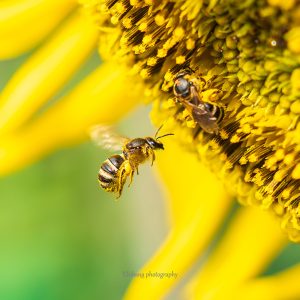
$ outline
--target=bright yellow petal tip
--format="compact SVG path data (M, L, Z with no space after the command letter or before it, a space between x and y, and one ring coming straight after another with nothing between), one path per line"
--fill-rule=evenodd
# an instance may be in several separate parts
M8 83L0 95L0 136L11 132L22 125L47 101L53 96L74 73L81 65L95 47L96 41L96 30L92 24L83 16L79 13L76 14L66 21L60 29L54 33L53 37L27 60L23 66L21 66Z
M76 7L76 0L20 0L5 0L0 2L0 39L1 43L0 52L0 59L6 59L15 57L32 48L39 43Z
M114 63L105 63L84 80L70 93L25 127L1 140L0 145L0 175L5 175L33 162L49 152L60 147L74 144L88 138L88 131L91 126L98 123L115 123L140 102L142 93L134 84L134 79L128 80L127 68L118 65Z

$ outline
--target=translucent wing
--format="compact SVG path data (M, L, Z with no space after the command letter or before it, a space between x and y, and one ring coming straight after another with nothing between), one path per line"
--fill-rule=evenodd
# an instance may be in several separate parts
M114 151L118 151L122 150L122 148L129 140L128 138L121 136L115 132L113 127L108 125L103 125L99 124L101 125L96 125L91 128L90 131L90 136L93 141L99 146L105 149Z
M218 133L219 129L216 118L208 111L203 108L204 107L201 103L197 108L197 106L193 107L192 112L192 114L194 121L198 123L202 129L208 133L213 134L214 134Z

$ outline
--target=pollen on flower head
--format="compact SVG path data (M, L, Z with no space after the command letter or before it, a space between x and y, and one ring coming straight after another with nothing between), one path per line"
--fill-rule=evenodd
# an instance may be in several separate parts
M289 0L285 1L269 0L247 1L233 1L231 6L225 1L164 0L160 1L146 0L81 0L92 13L100 28L106 28L107 35L103 34L99 35L99 45L100 53L110 52L114 58L126 64L136 74L140 74L149 98L153 101L152 119L157 125L168 124L168 131L176 133L176 137L186 147L193 149L205 163L233 189L242 203L257 204L272 210L282 218L282 225L294 240L300 240L300 123L300 52L299 1ZM193 119L188 111L179 103L172 101L174 78L177 73L184 69L192 69L194 76L201 79L201 99L222 107L224 115L219 125L220 131L214 134L206 133ZM109 37L114 37L108 44Z

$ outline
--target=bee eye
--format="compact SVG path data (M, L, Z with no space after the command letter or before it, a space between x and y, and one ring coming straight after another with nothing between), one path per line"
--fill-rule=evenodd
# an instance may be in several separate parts
M154 148L155 144L156 144L154 140L151 138L147 138L146 140L148 144L149 145Z
M174 86L174 92L177 96L185 98L189 96L190 94L190 85L189 81L184 78L180 77L176 79Z

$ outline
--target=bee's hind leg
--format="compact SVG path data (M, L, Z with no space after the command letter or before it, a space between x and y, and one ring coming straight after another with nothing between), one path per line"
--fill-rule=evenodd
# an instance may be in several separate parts
M118 180L117 188L116 192L118 193L117 199L121 196L124 185L129 174L132 182L132 174L131 176L132 169L130 169L130 171L125 167L127 166L121 166L123 167L119 170L120 174Z
M117 191L117 194L116 199L120 198L121 194L122 194L123 186L120 186Z
M130 180L129 181L128 188L131 184L133 179L134 171L135 170L131 170L129 176ZM137 173L138 175L138 172Z

